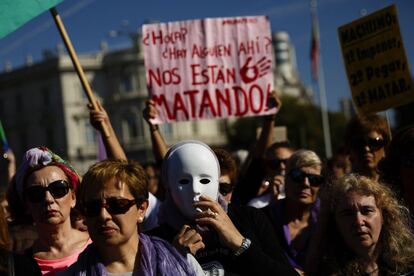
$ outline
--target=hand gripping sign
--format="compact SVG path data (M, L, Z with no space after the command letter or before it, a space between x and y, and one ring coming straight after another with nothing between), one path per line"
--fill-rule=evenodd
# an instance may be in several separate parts
M269 22L265 16L249 17L222 18L151 24L143 25L142 45L144 50L147 85L152 99L155 103L159 116L154 123L233 117L238 117L271 114L276 113L276 108L268 106L268 94L273 90L272 43Z

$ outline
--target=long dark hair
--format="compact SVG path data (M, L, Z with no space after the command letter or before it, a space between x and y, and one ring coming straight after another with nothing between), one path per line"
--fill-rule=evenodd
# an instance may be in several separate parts
M6 219L3 211L0 210L0 271L1 273L6 272L8 272L8 263L10 251L10 241L8 231L8 227Z

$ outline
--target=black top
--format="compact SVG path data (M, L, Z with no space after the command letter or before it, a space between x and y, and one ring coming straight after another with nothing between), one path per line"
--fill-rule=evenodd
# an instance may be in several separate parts
M246 170L246 173L239 180L235 188L232 201L236 200L242 204L246 204L253 198L257 196L257 193L266 174L266 170L265 166L264 159L260 158L252 159Z
M228 214L233 223L242 235L251 240L251 244L249 248L239 256L236 257L229 249L220 244L217 234L212 231L208 231L201 233L206 248L198 251L195 257L204 269L210 270L214 263L220 263L224 268L226 275L297 275L294 269L290 265L285 257L274 232L272 226L265 215L261 211L254 208L243 206L236 206L229 205ZM171 242L178 232L168 225L164 224L148 233L148 234L158 236L166 240Z
M35 276L40 276L42 275L40 269L37 264L35 260L32 258L27 258L26 256L14 253L9 253L7 254L12 254L12 260L8 257L4 259L7 260L8 264L7 266L11 264L12 263L13 263L14 273L15 276L28 276L26 275ZM9 275L9 271L2 271L1 270L0 275L1 276ZM6 252L2 252L3 255ZM7 267L5 268L8 269Z

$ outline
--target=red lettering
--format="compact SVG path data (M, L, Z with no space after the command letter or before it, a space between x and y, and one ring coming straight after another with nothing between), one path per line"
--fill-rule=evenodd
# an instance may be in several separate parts
M149 85L150 90L153 86L153 80L160 87L163 85L175 84L179 84L181 81L181 76L179 75L178 68L176 67L171 70L166 70L162 72L158 67L155 72L151 69L148 70L149 84Z
M161 94L163 95L154 95L152 96L152 100L154 101L156 106L164 106L164 107L167 112L167 116L169 120L174 119L173 116L170 111L166 100L165 95Z
M265 102L266 103L265 110L263 111L268 111L270 108L274 108L271 106L269 109L269 105L267 104L269 100L269 95L270 95L272 91L271 90L271 84L269 84L271 83L267 84L267 90Z
M149 85L150 90L153 86L153 80L158 84L156 85L161 86L161 74L159 68L157 68L155 74L152 69L148 69Z
M203 92L202 98L200 106L199 118L203 118L204 114L203 114L205 109L208 108L210 108L211 112L214 117L216 117L216 112L213 105L212 101L210 97L209 91L206 88Z
M146 33L143 38L142 41L143 44L145 45L149 45L148 41L149 39L150 34L148 33Z
M208 83L208 77L204 71L206 70L200 70L200 65L198 64L191 64L191 68L192 84L193 85L205 84Z
M184 95L188 96L189 98L190 105L191 111L191 118L195 118L196 115L195 96L199 91L197 90L187 90L189 91L184 91Z
M263 92L260 86L256 84L255 84L251 86L249 90L249 95L250 109L254 112L252 113L256 113L256 114L261 112L263 107L263 101L264 95L263 97ZM258 108L255 109L254 103L253 98L254 100L254 96L253 94L255 90L259 92L256 93L259 99L259 101L258 99L259 104Z
M176 93L174 97L174 108L173 106L174 119L177 118L177 113L180 111L184 113L185 119L187 119L189 118L188 111L187 111L184 103L181 97L181 95L180 93Z
M163 42L163 38L162 33L160 30L159 33L158 37L154 31L152 33L152 39L153 45L155 45L158 39L160 42L161 45Z
M234 94L235 94L236 106L236 111L235 115L238 116L242 116L246 114L248 110L248 101L246 93L240 86L233 86ZM240 99L240 96L244 97L242 98L244 99ZM244 104L244 108L243 106L240 105L243 104Z
M218 111L218 114L221 118L222 114L222 108L224 105L227 109L227 113L228 115L232 115L232 112L230 98L229 92L231 91L227 88L224 89L225 95L218 89L215 90L216 94L216 99L217 103L216 103Z

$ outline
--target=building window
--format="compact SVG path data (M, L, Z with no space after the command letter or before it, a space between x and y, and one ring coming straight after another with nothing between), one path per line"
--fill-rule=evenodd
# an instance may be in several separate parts
M146 90L147 85L146 80L146 73L145 68L144 66L140 66L138 69L138 88L141 94L147 94L147 88Z
M134 79L132 74L128 73L124 73L121 75L120 82L120 91L123 92L129 93L133 91L134 89Z
M94 128L93 128L88 120L85 120L84 123L84 137L86 145L94 145L96 142L95 136L95 132Z
M50 89L46 87L44 88L43 88L41 93L42 95L42 104L43 106L47 106L51 104L51 100L50 98L51 94L50 93Z
M137 140L137 139L142 138L142 124L139 116L137 115L138 113L131 111L129 111L123 115L121 120L121 124L123 141L127 143L130 143Z

